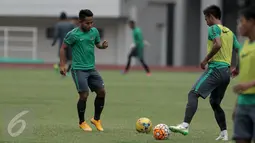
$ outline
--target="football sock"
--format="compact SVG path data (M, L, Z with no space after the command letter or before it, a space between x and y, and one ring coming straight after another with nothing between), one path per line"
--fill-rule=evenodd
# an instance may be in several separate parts
M147 73L150 73L149 67L147 65L142 58L141 60L140 58L140 61L143 67Z
M130 67L131 61L131 56L129 54L128 59L128 61L126 67L125 66L125 71L128 71Z
M217 123L219 126L222 132L223 131L227 129L225 114L223 110L220 105L221 104L214 103L210 103L212 108L214 112L215 118L217 122Z
M184 118L184 122L190 124L192 120L192 119L195 114L197 110L198 104L198 98L197 94L193 91L190 91L188 95L188 102L186 106L185 116Z
M227 130L223 130L222 132L221 130L221 135L228 135L228 134Z
M189 127L189 123L183 122L182 125L183 127L188 128Z
M71 64L69 64L68 67L67 71L68 73L71 69Z
M95 108L95 112L94 119L96 120L100 120L100 117L104 107L105 102L105 98L103 97L96 97L94 103Z
M79 99L77 104L77 108L79 119L79 124L83 123L85 121L84 117L85 115L86 104L86 100L83 100Z

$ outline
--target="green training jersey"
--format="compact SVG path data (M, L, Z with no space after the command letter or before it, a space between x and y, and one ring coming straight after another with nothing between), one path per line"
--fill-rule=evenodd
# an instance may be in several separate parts
M75 28L67 34L64 40L64 42L67 46L71 47L72 51L72 69L76 69L85 70L94 69L95 67L95 56L94 49L96 44L100 43L100 38L98 30L95 28L94 27L90 29L90 31L85 32L81 31L79 27Z
M245 83L250 82L255 80L255 68L254 64L255 58L255 42L251 42L248 40L246 40L239 54L240 66L240 72L238 77L239 81L239 83ZM240 105L255 105L255 87L252 87L242 92L238 97L237 103Z
M143 47L144 49L144 41L142 32L140 28L136 27L133 29L133 38L136 48L142 49Z
M232 31L226 27L225 27L221 25L215 25L217 24L210 26L208 29L208 33L207 52L210 53L213 47L213 40L216 38L220 38L221 42L221 48L213 57L209 62L209 67L227 67L231 65L232 56L232 52L233 48L241 49L239 48L241 47L236 37Z

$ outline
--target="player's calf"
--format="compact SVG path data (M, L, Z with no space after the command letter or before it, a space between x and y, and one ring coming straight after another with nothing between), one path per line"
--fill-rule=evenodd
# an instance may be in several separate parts
M225 114L223 110L220 106L220 104L216 104L218 103L212 101L211 99L210 102L212 108L214 112L215 118L221 130L220 135L215 139L218 140L222 140L227 141L228 139L228 134L227 130L226 121Z
M176 126L170 126L169 129L173 132L175 132L180 133L184 135L188 135L189 131L189 125L191 122L197 110L198 105L198 101L199 95L198 97L197 93L192 90L191 90L188 95L188 102L186 106L185 116L184 118L184 122Z
M94 118L96 120L100 120L100 117L104 107L105 101L105 97L106 93L104 89L99 89L101 90L97 90L96 93L97 95L94 102L95 111Z
M85 115L86 105L88 94L87 92L80 92L79 95L79 99L77 103L77 108L79 119L79 126L82 130L87 131L92 131L92 129L85 121Z
M80 92L79 94L79 98L77 104L77 108L79 119L79 123L80 125L84 124L85 120L84 118L85 118L86 102L87 102L88 92ZM88 128L90 128L84 125L81 127Z
M94 118L91 119L91 123L94 124L97 129L97 130L102 131L104 130L101 123L100 117L104 107L105 101L105 97L106 93L104 88L102 88L100 89L95 91L97 95L95 99L94 104L95 109Z

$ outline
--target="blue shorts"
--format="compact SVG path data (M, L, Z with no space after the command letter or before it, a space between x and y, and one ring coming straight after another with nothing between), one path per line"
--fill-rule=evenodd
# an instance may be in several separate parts
M102 78L98 72L94 69L88 70L76 70L72 69L72 76L78 92L89 92L89 89L93 92L100 89L104 88L104 83Z

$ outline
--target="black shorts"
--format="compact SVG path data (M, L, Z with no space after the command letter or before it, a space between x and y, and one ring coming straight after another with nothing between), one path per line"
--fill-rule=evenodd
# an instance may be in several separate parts
M100 89L104 88L104 83L102 78L98 72L94 69L88 70L73 70L72 68L72 76L78 92L89 92L89 89L93 92Z
M129 57L135 57L141 59L143 59L143 49L142 48L138 49L140 48L132 48L129 54Z
M236 112L234 120L234 128L233 139L236 140L255 140L255 105L237 105Z
M204 99L211 95L209 99L219 103L220 103L224 96L226 90L230 82L230 68L228 67L225 67L221 68L208 68L200 77L197 82L193 85L192 90Z

